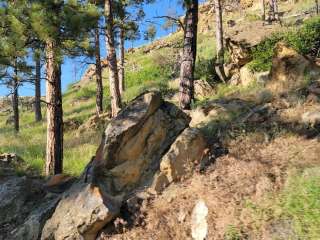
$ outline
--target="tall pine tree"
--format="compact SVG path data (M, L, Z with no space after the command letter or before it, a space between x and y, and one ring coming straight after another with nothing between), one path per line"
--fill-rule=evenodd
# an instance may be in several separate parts
M32 1L29 11L32 28L37 36L45 46L46 92L47 116L47 139L46 158L45 171L46 175L57 174L63 172L63 114L62 103L61 80L61 67L64 55L76 55L77 50L81 48L81 43L91 27L93 26L97 19L97 10L90 4L82 4L82 1L71 0L67 1L61 0L53 0L39 1Z
M13 118L14 128L17 133L20 129L19 104L19 96L18 92L19 88L22 84L26 74L30 73L30 69L27 65L26 57L27 55L27 47L26 25L23 23L25 19L23 19L23 8L18 1L6 2L8 1L1 1L0 22L1 27L0 30L0 64L2 69L5 69L1 79L3 84L10 88L10 92L12 105Z
M120 110L122 105L121 101L121 97L119 87L118 65L117 62L116 50L114 34L114 26L115 28L114 20L114 9L113 11L115 5L113 0L105 0L104 7L105 26L106 42L107 56L109 71L109 82L111 102L111 108L113 117L117 115Z
M182 58L180 72L180 107L183 109L190 109L192 101L194 97L194 74L196 58L197 46L197 35L198 13L198 0L185 0L184 5L186 9L186 15L184 21L184 41Z

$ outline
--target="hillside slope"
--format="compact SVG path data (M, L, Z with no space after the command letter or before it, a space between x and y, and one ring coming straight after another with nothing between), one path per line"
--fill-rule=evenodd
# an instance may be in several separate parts
M182 33L178 32L142 47L129 50L126 55L126 91L123 97L124 101L128 101L147 89L158 89L169 96L173 96L177 91L177 85L173 81L179 74L179 55L182 39ZM63 95L64 118L66 131L65 138L65 169L67 173L78 175L93 154L100 137L95 134L95 130L86 132L78 135L76 129L81 125L87 122L95 113L95 82L93 77L84 79L73 85ZM18 136L12 137L13 133L11 126L6 124L8 113L1 113L0 138L0 152L15 152L21 155L37 172L42 172L43 161L45 154L45 124L36 124L33 120L33 115L30 111L30 106L21 107L21 132ZM212 66L215 54L214 31L214 14L210 5L205 5L200 8L198 47L198 55L196 67L196 78L205 80L214 83L215 75ZM227 34L231 34L233 38L237 36L248 36L244 39L250 43L253 35L262 38L280 30L280 25L261 26L256 17L259 12L258 5L254 5L242 12L231 12L225 14L225 22L231 19L236 20L236 26L230 28L226 26ZM282 4L280 9L285 9L288 16L304 11L313 5L313 1L307 0L296 4L289 8L287 3ZM104 89L105 97L104 102L105 108L109 110L108 80L107 71L104 71ZM215 98L230 91L230 87L221 85L215 87L216 91L211 98ZM93 117L90 122L94 125L96 121ZM281 30L288 29L286 24ZM259 26L258 32L254 29ZM237 91L237 87L233 90Z
M104 228L98 239L192 239L193 210L198 201L203 200L208 210L206 218L208 239L218 240L259 239L320 239L320 205L319 201L320 187L320 127L320 71L314 58L302 55L310 55L311 44L318 47L320 23L319 17L314 18L309 14L298 15L298 19L312 18L297 28L297 13L310 9L314 1L301 1L291 7L285 2L281 4L281 9L285 9L284 25L263 26L256 18L259 9L254 5L242 13L228 13L225 20L236 19L236 26L227 29L228 35L239 41L243 40L252 45L252 61L243 67L239 74L246 70L248 82L240 81L237 85L217 83L212 67L215 53L213 25L213 16L209 8L201 13L196 78L210 82L211 92L199 96L191 111L187 112L192 118L190 126L198 128L209 142L211 157L206 166L197 165L196 171L181 181L170 185L162 194L153 193L143 194L138 202L137 211L131 215L124 208L119 217ZM71 86L64 94L65 147L64 158L64 169L67 174L79 176L95 152L100 141L101 134L110 120L108 109L101 120L95 117L95 81L89 77ZM128 51L126 58L126 91L124 97L126 103L145 90L156 89L168 100L175 103L176 99L179 56L182 33L178 32L148 45ZM14 136L6 111L0 113L0 153L14 152L23 158L26 163L16 169L18 174L38 176L42 173L45 154L46 123L34 123L33 114L28 107L21 107L21 133ZM104 79L106 98L104 103L107 110L109 102L107 79L107 74L105 70ZM261 71L266 74L261 77Z

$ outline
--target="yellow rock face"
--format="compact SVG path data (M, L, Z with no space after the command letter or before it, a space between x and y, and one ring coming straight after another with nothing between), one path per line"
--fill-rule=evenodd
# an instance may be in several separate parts
M167 153L162 159L160 166L160 171L167 176L169 182L178 181L189 176L193 171L195 167L202 159L203 153L207 146L206 142L200 131L197 129L191 128L187 128L176 140L172 145L170 149Z
M272 91L280 93L287 91L296 89L302 87L307 77L311 77L319 72L319 68L317 67L307 59L303 56L298 53L293 49L287 46L285 43L279 42L275 47L274 51L274 55L272 63L271 76L271 82L267 85Z

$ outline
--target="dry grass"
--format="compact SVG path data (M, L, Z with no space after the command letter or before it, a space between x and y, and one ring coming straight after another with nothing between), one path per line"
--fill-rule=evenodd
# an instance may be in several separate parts
M300 136L287 134L280 136L269 142L257 134L251 134L247 136L241 137L229 143L229 154L217 159L215 164L209 168L206 174L195 173L193 177L181 183L172 185L160 196L150 202L147 207L146 225L135 228L124 233L108 238L112 239L154 239L158 240L173 239L182 240L191 239L191 212L197 201L203 198L209 209L209 214L207 219L209 227L208 239L273 239L268 237L273 234L268 227L272 221L276 219L275 215L265 214L271 206L277 206L272 199L277 197L279 192L285 185L288 174L293 168L304 169L320 165L320 160L318 156L320 144L317 140L308 140ZM266 200L268 198L268 205L262 205ZM259 211L256 206L260 206Z

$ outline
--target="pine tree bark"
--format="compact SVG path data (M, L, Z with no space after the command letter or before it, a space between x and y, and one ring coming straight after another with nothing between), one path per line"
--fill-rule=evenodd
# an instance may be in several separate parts
M39 57L37 60L36 58L36 64L35 71L36 69L35 80L35 98L34 105L35 117L35 121L38 122L42 120L41 103L41 62Z
M277 21L279 21L279 16L278 1L277 0L273 0L273 5L274 15L274 19Z
M102 72L101 60L100 49L100 43L99 24L95 29L95 62L96 60L95 66L96 86L96 112L98 116L103 112L103 91Z
M113 1L111 0L105 0L105 6L104 10L106 26L106 48L108 52L107 56L109 69L109 80L110 90L111 102L112 116L114 117L117 115L121 108L121 97L119 89L119 80L117 64L117 59L115 47L114 32L114 26L113 11L112 7L113 5Z
M57 55L57 46L56 42L51 39L46 41L46 89L47 115L47 139L46 158L45 171L46 175L53 175L57 174L62 173L63 167L63 114L62 105L61 82L61 65Z
M180 107L183 109L190 109L192 101L194 98L194 74L196 58L197 50L197 36L198 14L198 0L191 0L187 7L186 15L184 25L185 25L184 30L184 43L181 63L180 72L180 90L179 88L180 96Z
M261 0L261 8L262 18L261 16L262 21L265 21L266 19L266 13L265 4L265 0Z
M12 80L12 100L13 118L14 128L17 133L18 133L20 129L19 118L19 104L18 87L18 73L16 65L14 68L14 76Z
M125 33L123 27L121 27L120 30L120 35L119 50L120 48L119 55L120 62L119 71L119 89L121 96L125 90L125 72L124 68L125 60L125 45L124 47L125 39Z
M216 45L217 57L216 61L215 70L217 74L221 81L225 83L226 81L226 76L224 70L224 51L223 32L222 9L221 0L215 0L215 7L216 27Z

